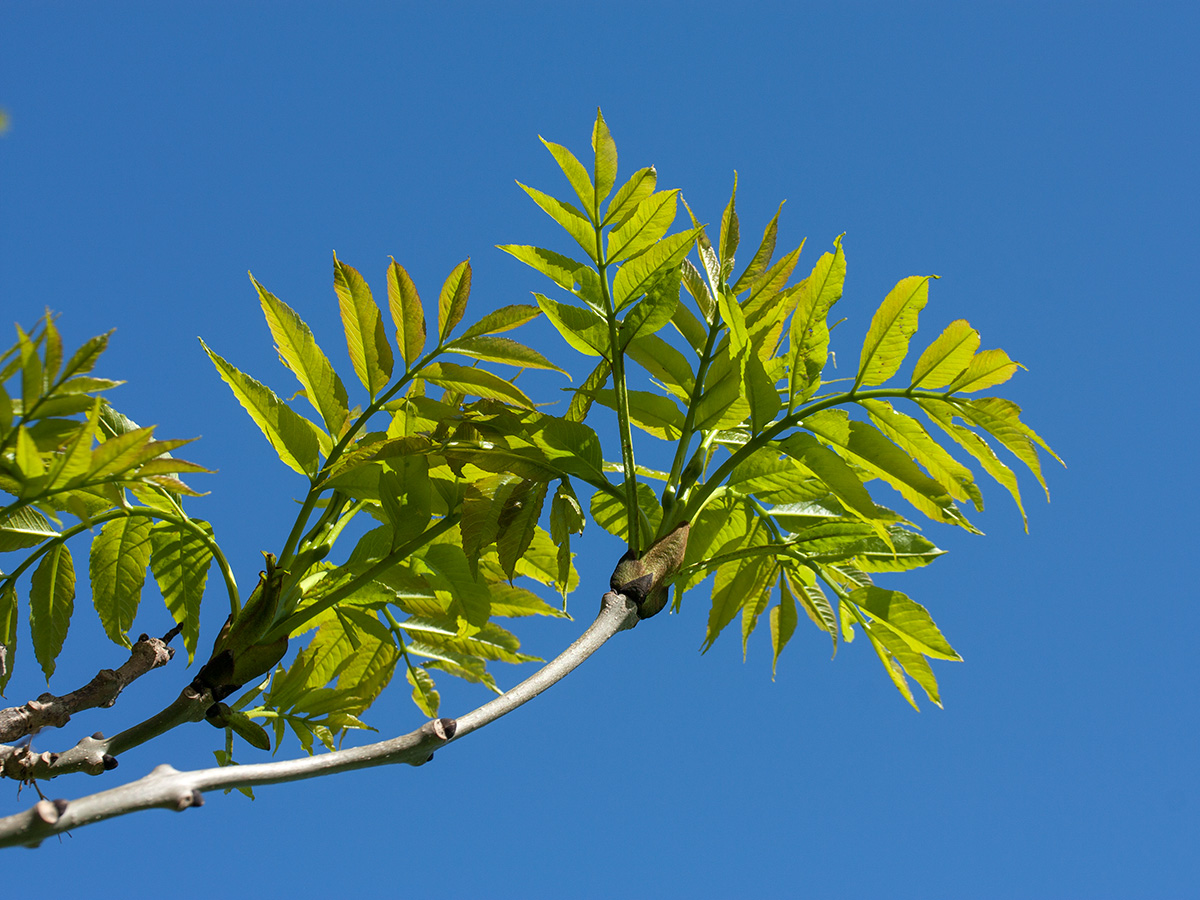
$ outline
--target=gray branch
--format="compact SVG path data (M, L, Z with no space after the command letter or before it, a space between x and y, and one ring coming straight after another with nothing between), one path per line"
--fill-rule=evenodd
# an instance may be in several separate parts
M129 659L117 669L103 669L87 684L61 697L45 693L21 706L0 710L0 741L10 742L35 733L46 727L60 727L66 724L75 713L92 708L113 706L121 692L132 682L153 669L164 665L172 658L174 651L167 643L167 639L152 638L143 634L132 647Z
M178 811L203 804L203 792L215 788L230 789L293 781L370 767L403 763L419 766L431 759L434 751L486 725L531 700L569 674L617 632L634 627L638 621L635 603L621 594L610 592L603 595L600 612L588 629L561 654L536 673L501 696L455 720L446 718L429 721L413 732L378 743L294 760L181 772L167 765L160 765L147 776L126 785L71 801L43 799L27 811L0 819L0 846L36 846L48 836L103 820L146 809L160 808Z

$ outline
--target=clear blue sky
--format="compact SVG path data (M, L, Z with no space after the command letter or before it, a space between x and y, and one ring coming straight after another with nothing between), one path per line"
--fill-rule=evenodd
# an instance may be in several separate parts
M428 298L455 262L472 257L474 313L527 299L538 279L492 245L560 240L513 179L555 191L564 185L536 135L582 148L599 104L619 144L623 170L655 163L663 186L679 186L702 219L717 221L736 168L744 233L756 232L785 197L784 239L808 238L808 265L843 231L849 266L840 348L852 356L874 306L902 275L939 273L923 322L931 334L961 316L1027 366L1008 390L1071 468L1050 470L1051 505L1026 481L1030 534L1001 489L988 490L983 539L932 528L929 536L952 552L926 571L890 581L927 605L967 662L937 666L946 710L911 711L864 645L847 646L831 663L826 637L803 623L772 684L765 634L752 642L748 663L728 634L703 658L704 596L623 636L538 702L439 754L433 764L259 790L257 802L214 794L200 811L134 815L4 859L7 894L121 896L146 877L185 897L210 897L231 880L247 896L633 897L1179 897L1200 892L1194 580L1194 411L1197 262L1198 14L1185 3L613 3L405 4L349 3L6 3L0 11L0 103L13 120L0 148L0 319L28 324L48 305L71 341L118 328L101 373L128 381L115 398L130 416L168 436L204 436L188 456L221 471L193 510L211 519L247 583L289 519L298 478L279 464L202 355L197 335L244 369L287 390L245 271L301 311L344 365L331 280L331 249L381 288L389 253L408 267ZM125 759L110 777L55 782L51 795L76 796L168 761L180 769L211 765L218 733L200 724ZM548 657L570 642L588 616L621 548L593 528L572 622L533 623L520 632L529 650ZM190 677L174 668L150 674L109 710L37 739L47 749L140 719ZM82 598L53 689L63 691L120 659ZM418 716L400 688L371 714L382 735L410 730ZM576 369L580 358L539 325L525 336ZM11 701L46 690L32 665L10 683ZM444 712L463 712L485 698L445 683ZM163 632L166 613L148 597L138 627ZM0 814L29 805L9 787L0 791ZM222 617L210 609L204 643Z

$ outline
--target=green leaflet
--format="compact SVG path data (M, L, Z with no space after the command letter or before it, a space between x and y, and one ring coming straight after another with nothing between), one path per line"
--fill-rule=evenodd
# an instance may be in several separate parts
M380 311L372 296L368 285L356 269L339 261L334 253L334 282L351 362L360 381L368 391L372 400L386 387L391 377L394 361L391 347L387 339ZM339 432L331 427L334 434Z
M1022 516L1024 527L1028 532L1028 524L1015 474L1000 460L985 440L972 430L953 421L958 412L952 404L939 401L919 400L919 405L934 423L974 457L991 477L1006 488L1015 501Z
M738 218L736 214L735 206L737 187L737 174L735 170L733 186L730 198L722 215L718 246L718 256L724 270L731 269L740 238Z
M776 213L765 228L763 236L753 258L733 285L732 289L735 294L739 294L759 278L769 265L776 246L778 219L783 207L782 202Z
M927 303L929 280L937 276L911 276L901 280L886 297L874 315L861 352L859 368L854 387L882 384L897 371L906 355L910 338L917 328L919 312Z
M419 666L411 665L407 667L407 677L409 684L413 686L412 696L413 702L420 709L422 713L430 718L436 718L440 705L440 694L436 689L434 681L425 668Z
M970 400L957 398L951 405L955 414L990 433L1028 467L1038 480L1049 498L1048 488L1042 474L1036 446L1040 446L1062 463L1061 459L1050 448L1040 436L1020 420L1020 406L1009 400L993 397Z
M429 382L459 393L508 403L530 409L534 408L532 401L513 384L486 370L479 368L471 368L445 362L436 362L422 369L421 377Z
M744 384L744 371L746 354L737 357L731 356L730 345L726 345L717 355L708 371L703 392L695 408L694 427L699 432L731 427L740 424L750 412Z
M459 343L463 340L483 335L488 335L510 330L528 322L541 315L541 310L537 306L525 305L509 305L486 315L477 322L469 327L455 343Z
M559 144L547 141L539 136L539 139L550 152L567 178L585 210L589 210L594 216L595 210L596 193L593 187L591 178L582 164L569 149Z
M71 555L65 543L58 543L51 547L43 556L32 576L30 591L30 624L34 653L48 681L55 670L56 659L62 648L72 616L76 577ZM8 615L15 629L16 612L14 608ZM15 633L11 642L15 647Z
M800 246L782 258L750 285L749 292L742 304L747 316L753 315L778 294L791 276L804 246L802 241Z
M574 393L564 416L565 420L581 422L585 419L594 400L595 392L606 384L611 371L611 362L606 358L601 360L580 386Z
M887 512L877 506L856 474L844 460L809 434L799 431L779 442L779 448L800 463L827 486L834 497L844 506L867 520L872 520L887 517Z
M570 346L586 355L610 358L610 336L607 323L600 315L590 308L563 303L535 292L534 295L540 308Z
M776 568L775 561L764 556L752 556L726 563L718 567L713 585L712 600L702 652L706 652L740 609L748 605L757 607L764 595L768 595L774 583ZM761 527L756 521L748 536L748 546L760 546L766 543Z
M594 270L587 265L557 252L533 246L519 245L501 245L497 247L550 278L559 286L573 293L580 294L582 286L598 278Z
M838 649L838 635L839 629L837 616L811 570L797 566L790 570L785 570L781 585L791 592L802 607L810 619L817 627L830 635L835 657Z
M690 398L694 382L694 375L691 365L681 353L656 334L642 333L630 341L625 349L626 356L640 364L672 394L686 403Z
M1010 359L1002 349L990 349L977 354L972 358L965 371L946 387L948 392L975 392L1007 381L1022 366Z
M58 533L44 516L30 507L24 507L0 518L0 553L36 546L46 539L57 536Z
M17 642L18 600L15 588L11 584L0 593L0 697L9 680L14 667Z
M345 387L326 356L319 347L311 330L295 311L268 291L251 276L252 281L259 295L262 309L282 362L294 373L304 389L306 397L320 414L331 434L338 435L348 416L348 401ZM218 363L223 378L238 392ZM215 355L205 346L206 352L217 362Z
M267 387L234 367L200 341L222 378L231 388L239 401L269 441L281 460L299 474L314 476L319 468L319 445L313 424L295 412Z
M458 339L445 346L447 351L494 362L520 367L553 370L570 377L567 372L552 363L537 351L518 342L507 338L490 335L477 335Z
M880 537L870 524L856 522L827 522L802 529L795 536L795 547L811 560L824 563L848 561L864 572L898 572L926 566L945 553L920 534L897 525L888 526L886 540Z
M506 503L499 516L496 544L501 566L510 581L514 578L517 561L523 557L533 539L537 524L540 517L548 486L546 482L523 482Z
M583 532L586 520L580 503L572 488L568 479L564 478L560 482L552 499L549 523L551 539L558 546L556 582L560 587L565 602L566 596L566 588L571 572L572 554L570 548L570 538L572 534L579 534Z
M781 581L781 598L779 604L771 610L769 616L772 650L772 681L776 677L778 658L794 633L798 620L796 598L786 574Z
M620 325L618 342L623 351L633 339L641 336L654 334L671 320L678 302L680 286L678 268L668 270L647 289L646 296L629 310Z
M689 252L699 232L681 232L664 238L642 253L628 260L619 268L613 282L613 300L615 309L620 310L648 291L666 270L678 267Z
M542 192L518 182L516 183L549 215L577 241L589 258L598 263L597 257L599 250L595 230L589 218L577 208Z
M212 552L200 537L190 530L170 522L157 522L150 529L150 551L149 565L167 607L175 622L183 626L182 633L190 665L193 659L198 642L200 626L200 609L209 567L212 561ZM194 519L193 524L211 537L212 529L208 522Z
M858 401L868 412L872 421L881 432L900 447L919 464L958 501L970 499L978 510L983 511L982 495L975 483L971 470L960 463L929 435L921 423L911 417L897 411L887 401L867 399Z
M635 172L616 193L609 205L601 225L619 227L637 208L641 202L654 193L656 185L656 170L652 167L646 167Z
M947 385L966 369L980 342L979 333L965 320L959 319L950 323L919 358L914 368L910 384L914 388L933 389Z
M953 504L952 498L945 487L922 472L909 456L890 441L877 429L866 423L850 420L844 410L826 410L805 418L803 425L835 448L840 455L890 484L920 511L934 520L947 522L972 530L971 526Z
M397 331L397 344L406 365L411 367L419 358L426 340L426 327L422 303L413 281L405 269L392 258L387 274L389 309Z
M901 680L904 676L893 667L899 665L903 672L917 681L931 701L940 707L941 703L936 679L925 657L913 649L895 632L877 622L873 622L864 627L877 651L882 647L890 658L885 664L898 687L897 675ZM906 685L900 691L916 709L917 705Z
M961 656L951 647L933 621L926 609L900 592L887 590L873 586L859 588L851 593L850 600L898 634L915 650L925 655L946 660L961 661Z
M619 497L597 491L592 495L590 506L592 518L600 527L622 540L628 541L628 518L624 498L625 490L624 485L618 486ZM649 533L656 533L662 518L662 509L654 492L647 483L639 481L637 485L637 496L641 511L649 525Z
M151 553L151 537L152 521L145 517L126 516L106 523L92 543L89 567L92 586L92 600L106 632L111 640L127 648L131 646L127 635L136 615Z
M609 232L607 246L607 263L612 264L636 255L650 248L665 235L676 218L678 190L674 189L653 194L640 202L622 224Z
M438 307L439 311L439 335L443 341L447 338L465 313L470 291L472 274L469 260L462 262L455 267L445 281L439 295Z
M806 399L817 390L828 352L829 334L827 316L830 309L842 296L846 271L846 263L840 237L834 241L834 252L823 254L808 277L800 284L795 311L790 325L791 363L791 380L789 391L793 399Z
M627 391L628 409L631 422L644 431L662 440L673 441L678 440L682 433L684 415L674 401L659 394L640 391ZM616 399L614 391L609 388L596 392L595 397L598 402L610 409L616 410Z
M592 135L592 145L594 153L594 174L595 196L593 209L598 210L601 203L610 193L615 183L618 161L617 150L609 130L598 107Z

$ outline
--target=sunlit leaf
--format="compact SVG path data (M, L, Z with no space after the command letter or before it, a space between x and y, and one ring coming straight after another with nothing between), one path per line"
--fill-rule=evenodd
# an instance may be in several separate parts
M654 192L656 185L656 171L652 166L637 170L615 194L608 207L602 224L606 226L611 225L618 227L630 216L640 203Z
M51 547L43 556L32 576L29 596L30 610L30 624L34 653L48 681L55 670L57 657L61 651L72 616L76 577L71 555L65 543L58 543ZM15 611L12 616L15 623Z
M131 646L127 635L136 615L151 554L151 535L152 521L145 517L125 516L106 523L92 543L89 567L92 586L92 600L107 634L115 642L126 647Z
M764 230L763 236L753 258L733 285L734 294L739 294L758 278L768 268L776 246L778 218L782 209L782 202L777 211Z
M609 233L607 247L607 262L611 264L633 256L647 249L663 237L675 219L678 194L678 189L656 193L643 200L623 222Z
M283 462L300 474L314 475L319 467L319 444L311 424L294 411L267 387L234 367L200 341L222 378L231 388L239 401L267 438Z
M927 302L929 281L933 276L911 276L901 280L886 297L874 316L862 349L856 385L872 386L883 383L897 371L906 355L910 338L917 328L918 314Z
M260 303L282 361L297 377L304 389L306 397L322 417L331 433L337 436L348 416L348 400L345 388L329 361L317 344L310 328L289 306L269 292L251 276L254 285L260 297ZM222 375L238 394L238 389L228 378L218 362ZM208 351L214 362L218 359L212 352Z
M593 261L597 261L599 251L595 229L588 217L577 208L535 189L518 182L519 186L549 215L574 238Z
M422 377L429 382L460 393L504 402L527 408L533 409L533 402L512 383L484 369L467 367L445 362L437 362L429 365L422 372Z
M46 539L57 536L58 532L42 514L29 507L23 507L0 518L0 553L36 546Z
M980 352L973 357L965 370L946 387L948 392L974 392L1008 381L1021 365L1011 360L1002 349L992 349Z
M665 269L678 267L692 247L696 232L682 232L664 238L643 253L625 262L619 269L613 281L613 298L616 309L620 310L646 292L661 276Z
M779 604L771 610L769 615L772 649L772 680L775 678L779 656L791 638L798 622L796 600L785 575L781 583L781 598Z
M594 175L595 197L593 208L598 210L600 204L609 194L614 186L618 163L617 149L615 143L599 109L598 108L592 136L592 145L594 152Z
M980 343L980 334L961 318L950 323L922 354L915 365L911 381L911 387L928 389L944 387L965 370Z
M559 144L547 141L539 136L539 140L545 145L555 159L585 209L595 211L595 191L593 187L591 178L583 165L568 148Z
M423 714L431 718L437 718L440 702L440 695L435 686L433 679L423 667L410 665L407 669L407 677L409 684L413 686L412 697L413 701Z
M900 592L874 587L863 587L852 592L850 599L874 618L881 621L898 634L914 649L925 655L942 659L960 661L961 657L947 642L925 608Z
M462 318L468 302L471 285L472 272L468 259L457 265L447 278L439 294L439 335L444 340L450 335L453 329Z
M18 612L18 600L15 588L11 584L0 593L0 697L11 677L16 659Z
M819 386L828 351L829 331L826 319L830 308L842 297L846 268L846 263L840 237L834 242L834 252L823 254L809 275L800 285L790 328L791 358L791 377L790 392L793 397L807 399Z
M351 361L357 375L373 400L390 382L394 362L391 347L387 339L380 311L372 296L368 285L357 270L337 259L334 254L334 283Z
M534 294L540 308L566 341L575 349L587 355L609 357L610 353L610 336L607 324L603 318L592 309L564 303L537 293Z
M488 314L465 330L463 334L456 343L476 336L493 334L513 329L541 315L541 311L537 306L525 305L509 305Z
M516 341L507 338L490 335L479 335L459 338L447 345L446 350L475 358L512 365L522 368L531 368L553 370L569 376L567 372L552 363L537 351Z
M394 323L397 329L397 343L402 357L408 366L412 366L419 358L426 340L426 328L422 303L413 281L405 269L392 258L387 273L389 308Z
M202 539L191 530L169 522L158 522L153 525L150 534L151 549L149 564L165 603L175 622L182 625L182 633L190 664L193 659L199 636L201 600L204 594L208 572L213 556L211 551ZM202 520L192 519L193 525L212 537L212 526Z

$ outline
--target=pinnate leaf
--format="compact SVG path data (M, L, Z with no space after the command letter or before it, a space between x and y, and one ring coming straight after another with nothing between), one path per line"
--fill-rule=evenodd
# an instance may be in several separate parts
M71 555L65 543L57 543L45 553L32 575L30 591L30 624L34 653L48 681L55 670L57 657L61 651L72 617L76 577ZM15 625L15 609L9 614Z

